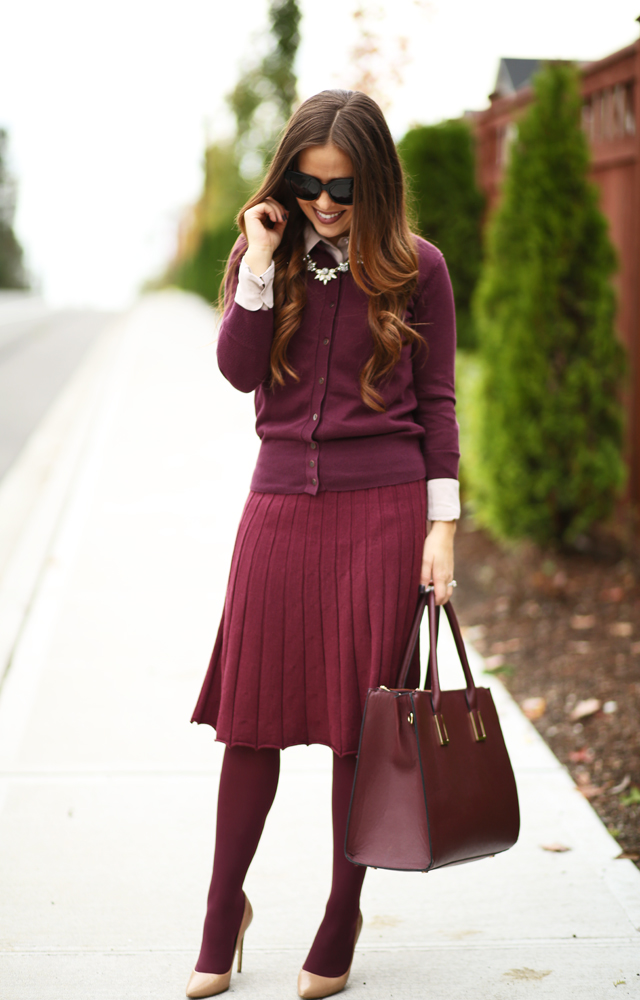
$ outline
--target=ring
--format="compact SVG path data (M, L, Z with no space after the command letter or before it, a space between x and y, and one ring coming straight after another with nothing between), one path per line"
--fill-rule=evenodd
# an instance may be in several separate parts
M453 588L457 587L457 583L456 580L452 580L447 586L449 587L453 587Z

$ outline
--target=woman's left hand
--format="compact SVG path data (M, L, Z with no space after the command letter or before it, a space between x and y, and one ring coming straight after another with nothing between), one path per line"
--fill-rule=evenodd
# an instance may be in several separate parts
M423 551L421 579L421 584L425 586L434 585L436 604L443 605L448 601L454 591L451 585L454 574L454 538L457 521L434 521L426 538Z

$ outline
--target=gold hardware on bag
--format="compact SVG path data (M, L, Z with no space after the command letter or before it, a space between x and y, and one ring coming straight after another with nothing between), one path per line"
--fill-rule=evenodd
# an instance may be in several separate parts
M433 716L436 726L440 743L443 747L449 743L449 739L444 720L442 715L435 714Z
M380 689L382 690L389 691L390 689L384 685L380 685Z
M412 711L408 716L408 722L411 724L413 724L414 718L414 714Z
M472 711L469 712L475 738L478 742L486 740L487 737L482 718L479 710ZM477 721L475 720L477 715Z

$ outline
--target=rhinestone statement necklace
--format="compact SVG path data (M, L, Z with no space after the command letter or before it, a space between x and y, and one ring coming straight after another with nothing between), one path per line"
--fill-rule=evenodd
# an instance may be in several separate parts
M318 268L314 260L308 254L302 259L307 265L307 270L314 273L316 280L320 281L326 286L331 279L336 279L339 273L344 273L349 270L349 264L348 260L341 263L332 268Z

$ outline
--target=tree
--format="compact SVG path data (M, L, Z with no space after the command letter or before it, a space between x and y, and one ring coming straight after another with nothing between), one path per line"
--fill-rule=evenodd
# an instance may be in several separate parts
M291 115L296 97L297 83L293 68L295 58L300 41L299 25L301 17L297 0L271 0L269 10L270 32L273 44L261 62L243 75L227 99L236 119L238 140L242 142L248 134L255 146L266 146L264 151L269 158L273 151L271 147L280 129Z
M0 289L26 289L28 285L23 262L23 251L13 231L13 224L16 202L16 184L7 169L6 160L8 141L8 135L4 129L0 129Z
M456 303L458 342L461 347L472 348L477 344L471 313L471 300L479 276L482 252L481 227L484 199L475 181L475 153L471 130L464 120L455 120L432 126L421 126L410 129L399 143L399 152L408 175L410 195L419 234L439 246L445 256L451 277Z
M204 181L202 195L191 213L187 229L176 258L169 268L165 281L199 294L209 301L215 301L227 258L237 236L235 217L273 153L279 132L290 116L296 97L295 57L300 42L299 25L301 17L297 0L270 0L269 15L271 45L263 58L245 72L226 99L236 119L235 137L230 141L214 143L206 149L204 160Z
M403 80L403 71L410 62L408 37L405 35L395 36L389 25L384 25L385 11L383 5L361 2L353 11L351 16L357 30L357 37L349 53L351 76L350 89L364 92L375 100L384 111L392 105L391 95L394 89L400 86ZM415 6L422 6L422 0L416 0ZM394 24L400 23L396 18Z
M614 330L615 300L611 280L616 261L595 189L588 180L589 152L580 122L581 104L577 69L565 64L549 64L534 79L535 100L520 123L504 182L501 202L489 227L487 256L475 300L483 373L477 434L479 476L475 490L479 520L500 537L529 537L541 543L556 541L570 543L609 513L624 481L622 408L620 397L625 355Z

